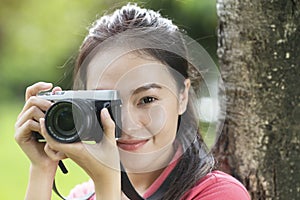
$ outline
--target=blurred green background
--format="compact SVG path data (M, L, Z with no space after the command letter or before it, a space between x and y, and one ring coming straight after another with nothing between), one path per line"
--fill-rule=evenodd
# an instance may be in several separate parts
M72 62L84 37L87 32L87 28L93 20L105 13L126 4L129 1L103 0L53 0L49 1L29 0L0 0L0 126L0 199L23 199L27 184L29 161L14 141L14 123L23 105L25 88L35 82L40 81L48 81L61 86L65 89L70 89L71 84L70 75L72 68ZM171 19L180 27L186 30L188 35L199 42L216 61L216 48L217 44L216 33L217 22L216 9L216 0L143 0L133 1L144 7L159 10L162 15ZM57 185L63 194L67 194L71 188L75 185L88 179L84 172L70 161L65 162L70 171L70 175L63 175L58 171L57 176ZM59 199L54 194L53 199Z

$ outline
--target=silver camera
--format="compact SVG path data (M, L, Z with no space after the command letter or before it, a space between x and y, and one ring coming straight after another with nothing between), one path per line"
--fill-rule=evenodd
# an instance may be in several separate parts
M100 118L100 113L103 108L107 108L116 125L115 136L118 139L121 135L121 101L118 92L115 90L80 90L78 91L60 91L53 93L49 92L37 95L39 97L54 102L54 104L45 112L45 124L48 134L57 141L63 143L71 143L81 141L93 141L98 143L102 140L103 134L102 124ZM42 140L44 138L39 134L35 133L34 135L38 140Z

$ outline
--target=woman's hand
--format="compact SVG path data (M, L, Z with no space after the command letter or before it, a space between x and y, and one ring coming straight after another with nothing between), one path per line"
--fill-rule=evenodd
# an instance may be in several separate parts
M52 83L39 82L28 87L25 94L25 104L15 123L15 139L18 144L28 157L34 167L38 167L42 169L49 170L57 167L57 161L54 161L43 151L49 147L44 143L39 142L33 137L32 132L41 132L40 124L39 122L40 118L44 118L45 112L52 104L50 101L40 98L36 96L39 92L44 91L50 90L52 87ZM52 89L53 92L60 90L62 90L58 87Z
M120 165L119 154L115 139L115 124L111 118L107 109L105 107L101 112L101 120L103 127L103 133L104 131L103 139L99 143L93 144L88 144L83 142L71 143L67 144L58 142L48 135L45 127L43 118L40 119L41 129L41 133L47 142L47 148L44 149L48 157L55 161L58 161L64 158L65 156L71 159L79 165L94 181L97 198L104 199L120 199L121 193L121 184Z
M41 98L36 97L37 94L42 91L49 91L52 87L52 83L39 82L29 87L26 90L25 99L26 101L24 106L16 121L15 126L15 139L18 144L30 160L31 164L29 180L26 196L26 199L36 199L40 200L45 199L50 199L51 195L52 185L55 174L57 167L58 161L53 159L47 155L46 150L49 148L47 144L39 142L33 137L32 132L36 132L40 133L41 131L39 120L45 116L44 112L51 106L51 102ZM53 92L61 90L58 86L52 89ZM61 158L65 157L63 153L58 153L61 154Z
M104 135L100 143L94 144L88 144L80 142L67 144L60 143L52 139L48 134L45 128L44 121L45 112L52 104L51 102L35 96L40 92L50 90L53 84L40 82L27 88L25 97L26 102L21 112L18 117L15 127L16 131L15 136L16 141L31 161L31 170L29 184L27 191L27 199L47 199L51 198L51 190L53 181L59 160L69 157L85 170L89 176L93 179L97 196L100 199L120 199L121 193L121 183L119 153L116 145L115 136L115 125L106 108L101 111L101 119ZM45 138L46 143L38 143L32 135L32 131L39 132ZM52 89L53 92L61 89L57 87Z

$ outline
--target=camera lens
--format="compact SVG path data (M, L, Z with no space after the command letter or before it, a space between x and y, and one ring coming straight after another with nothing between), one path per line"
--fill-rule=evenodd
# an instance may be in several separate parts
M75 128L74 120L73 115L72 108L69 106L67 106L63 108L57 113L56 122L56 124L55 122L57 129L63 130L61 131L64 133L66 134L64 135L69 135L71 133L72 135L72 133Z
M102 138L102 134L99 123L98 114L100 117L100 110L95 109L95 101L90 101L78 99L73 99L71 100L67 100L59 101L52 105L47 111L45 115L45 122L47 131L50 136L60 142L65 143L71 143L81 141L98 141Z
M79 141L79 138L78 131L76 131L81 129L80 125L82 124L84 116L82 114L79 107L71 101L59 101L52 105L47 111L45 117L45 121L46 127L48 134L58 141L64 143L70 143L74 142Z

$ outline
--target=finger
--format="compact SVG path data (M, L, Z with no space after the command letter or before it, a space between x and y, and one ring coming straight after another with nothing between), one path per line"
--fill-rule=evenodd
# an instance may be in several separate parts
M107 108L103 108L101 111L100 116L104 134L102 139L100 143L92 144L86 144L85 147L92 156L98 161L99 161L106 166L110 167L110 168L119 170L120 164L120 159L115 137L115 124L110 115Z
M53 161L57 161L62 160L66 158L67 158L66 155L62 152L57 151L51 148L52 147L48 144L50 143L46 143L44 149L44 150L48 157L52 159Z
M33 96L29 98L26 102L22 110L18 116L19 119L24 113L25 112L32 107L35 106L41 110L42 111L46 111L53 103L47 100L41 98L35 97L37 96Z
M48 146L47 148L51 147L49 148L53 151L51 153L49 149L46 150L49 150L49 156L54 159L65 157L71 157L67 155L70 155L75 157L79 154L78 152L82 153L85 150L82 144L83 143L69 143L71 144L60 143L56 141L50 136L47 133L47 131L45 127L45 120L46 119L42 118L40 120L40 131L41 135L45 138L46 141ZM56 154L59 152L63 152L63 156L62 153Z
M39 119L44 117L45 116L44 112L39 109L38 107L34 106L31 107L27 110L25 111L19 116L15 125L17 127L19 127L27 121L27 120L32 119L38 122L39 122Z
M105 135L108 139L109 141L114 142L115 142L115 124L111 117L110 116L110 115L107 108L103 108L101 111L101 121L103 126L103 130Z
M40 134L44 137L46 141L48 146L50 145L51 149L57 151L61 150L60 149L60 147L61 143L59 143L52 138L47 132L45 125L45 120L44 118L40 118Z
M53 94L58 91L62 91L62 88L58 86L57 86L53 88L52 91Z
M70 144L63 144L58 142L51 137L47 132L45 125L45 120L44 118L40 118L40 131L41 135L45 138L46 142L52 147L50 148L57 151L61 151L63 149L67 149L69 145Z
M44 91L50 90L52 87L53 86L52 83L41 82L37 82L39 83L36 83L28 87L27 88L25 94L25 98L26 102L31 96L36 96L39 92Z
M19 144L22 143L27 142L32 139L32 133L33 131L38 132L40 132L40 127L39 123L33 120L28 120L21 126L16 128L15 139Z
M48 135L45 125L45 120L44 118L40 118L39 122L40 124L40 131L41 135L45 138L47 142L52 143L56 142Z

